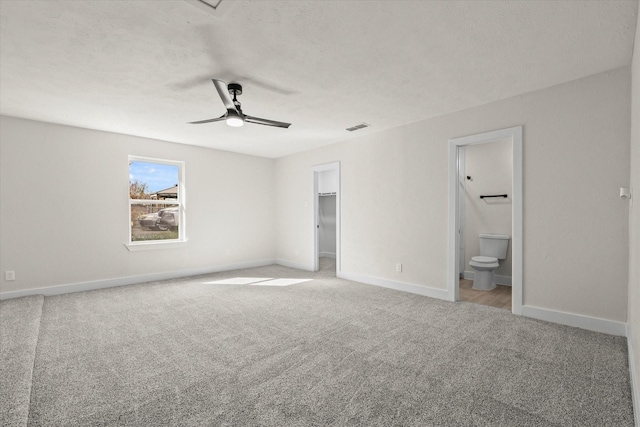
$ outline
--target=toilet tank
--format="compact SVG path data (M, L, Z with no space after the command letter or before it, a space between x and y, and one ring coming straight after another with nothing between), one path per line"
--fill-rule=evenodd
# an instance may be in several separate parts
M480 255L494 257L498 259L504 259L507 257L508 245L510 237L509 235L497 234L479 234L480 242Z

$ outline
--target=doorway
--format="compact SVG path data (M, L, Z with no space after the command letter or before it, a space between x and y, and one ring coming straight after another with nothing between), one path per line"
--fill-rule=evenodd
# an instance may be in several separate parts
M511 199L511 262L511 311L515 314L521 314L522 300L522 249L523 245L522 234L522 126L499 130L449 140L449 243L447 285L448 299L454 301L460 301L460 280L464 275L466 263L464 257L465 243L464 235L466 231L464 226L465 194L465 182L473 177L468 178L465 172L465 149L470 146L503 140L511 142L513 167L512 182L512 195L507 196Z
M313 188L314 211L313 232L313 261L314 271L321 271L334 276L341 270L340 255L340 162L313 166L314 183Z

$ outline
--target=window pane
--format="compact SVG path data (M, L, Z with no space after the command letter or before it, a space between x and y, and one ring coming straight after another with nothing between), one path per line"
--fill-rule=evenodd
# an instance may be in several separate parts
M179 239L179 226L180 218L178 205L154 204L131 204L131 241L168 240L172 240Z
M159 200L178 199L179 168L178 165L174 165L131 160L129 170L130 183L129 194L129 199L155 199Z

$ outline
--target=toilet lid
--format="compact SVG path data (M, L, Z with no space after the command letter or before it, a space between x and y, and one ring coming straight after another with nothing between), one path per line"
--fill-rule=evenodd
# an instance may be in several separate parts
M497 262L497 258L493 257L483 256L474 256L473 258L472 256L472 261L479 263L486 263L488 264Z

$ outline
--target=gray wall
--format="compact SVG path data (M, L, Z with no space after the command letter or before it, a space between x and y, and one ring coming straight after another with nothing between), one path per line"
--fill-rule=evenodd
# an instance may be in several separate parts
M320 196L318 201L319 215L319 230L318 234L319 256L326 256L335 258L336 254L336 196ZM335 193L338 191L338 174L336 170L329 170L318 173L318 194Z
M16 270L16 282L2 282L2 292L65 284L238 264L276 258L311 270L313 263L313 165L341 160L342 271L446 290L448 199L448 139L518 125L524 125L524 305L626 322L628 304L638 312L638 272L629 266L629 207L618 196L618 188L630 182L630 68L622 68L475 108L424 121L280 159L276 161L127 136L3 117L0 126L0 231L0 271ZM132 253L123 246L127 239L127 158L129 154L186 161L188 248ZM632 256L637 256L637 236L632 239ZM638 334L638 320L632 316L631 329ZM637 151L639 134L635 126L633 148ZM395 272L395 263L403 262L403 272ZM631 220L637 225L637 208ZM634 183L638 166L634 159ZM633 72L637 76L637 54Z
M624 322L627 317L628 247L628 206L618 198L618 188L629 181L630 77L626 67L478 107L382 132L370 134L354 140L276 159L276 190L277 258L310 269L313 265L313 165L341 161L341 257L343 272L446 290L448 202L448 139L520 125L524 126L523 160L524 202L524 305ZM396 262L404 263L402 273L395 272Z
M335 258L336 254L336 195L324 196L319 197L319 256Z
M6 117L2 117L0 124L0 190L0 271L16 270L16 282L1 281L1 292L138 276L141 281L147 275L169 272L191 272L195 270L274 260L274 207L273 160L142 138ZM131 252L124 246L128 238L128 155L185 161L187 244L182 248Z

